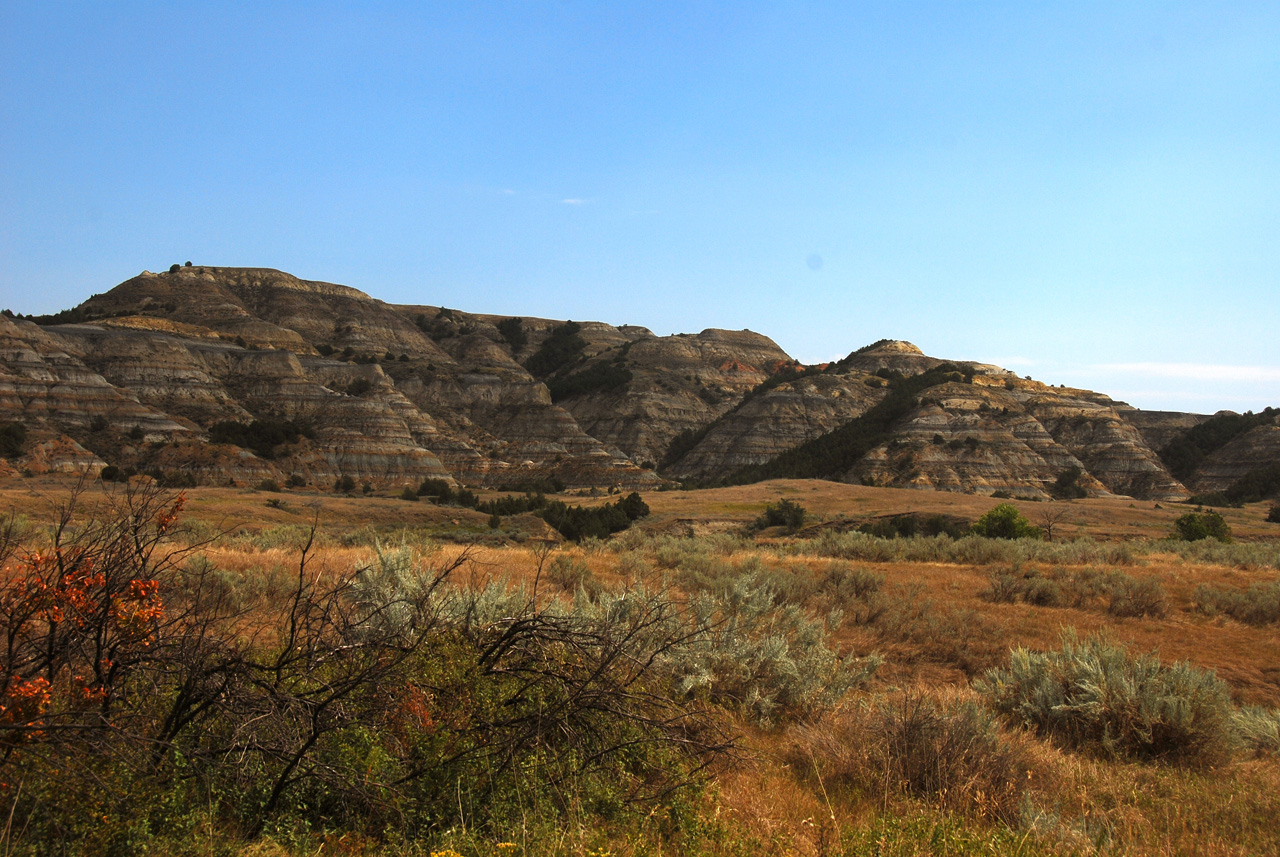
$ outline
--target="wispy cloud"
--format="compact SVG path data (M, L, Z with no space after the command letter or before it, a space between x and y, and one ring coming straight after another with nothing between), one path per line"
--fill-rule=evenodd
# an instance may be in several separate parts
M1117 364L1101 364L1093 367L1099 371L1141 375L1151 377L1223 382L1280 382L1280 367L1182 363L1121 363Z
M573 205L583 205L587 200L580 198L566 198L562 200L562 204Z

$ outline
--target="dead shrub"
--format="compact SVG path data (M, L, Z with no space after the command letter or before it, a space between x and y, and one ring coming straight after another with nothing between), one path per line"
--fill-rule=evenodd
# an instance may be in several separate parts
M580 559L562 553L552 561L547 572L549 579L567 592L573 593L581 589L590 596L597 594L601 588L600 582L589 566Z
M852 789L867 794L897 794L930 801L950 812L1017 825L1033 761L1021 738L1003 733L991 717L973 701L938 701L917 690L909 690L881 702L843 710L825 721L795 729L787 759L798 772L815 772L826 788Z
M1152 577L1139 580L1122 574L1111 588L1108 614L1119 617L1163 617L1167 611L1167 605L1165 593L1159 582Z
M989 618L971 609L938 602L925 596L919 586L893 587L890 592L878 597L875 603L877 610L870 623L885 641L899 641L908 643L930 660L954 665L972 677L995 665L1007 650L1000 628Z

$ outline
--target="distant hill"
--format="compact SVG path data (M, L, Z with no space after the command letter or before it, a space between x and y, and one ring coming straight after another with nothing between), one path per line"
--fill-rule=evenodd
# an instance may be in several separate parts
M761 333L719 330L660 337L645 328L593 322L480 315L433 305L390 305L347 286L301 280L276 270L196 266L140 275L63 313L36 319L0 317L0 425L11 427L0 472L102 469L150 473L172 484L248 484L266 479L327 487L346 476L384 490L435 478L475 487L555 486L650 489L678 480L702 485L786 476L1032 497L1106 495L1170 500L1252 484L1250 497L1275 493L1266 469L1280 463L1280 411L1230 417L1139 411L1096 392L1045 385L989 364L929 357L908 342L883 339L825 367L803 367Z

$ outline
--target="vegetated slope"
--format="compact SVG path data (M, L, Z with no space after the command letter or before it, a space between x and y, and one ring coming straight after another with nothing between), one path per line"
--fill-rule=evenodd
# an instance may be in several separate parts
M1207 418L1191 415L1146 415L1097 393L1048 386L983 363L942 361L901 340L881 340L825 367L803 367L760 333L719 330L660 337L633 325L472 314L436 305L389 305L348 286L303 280L278 270L193 266L142 274L63 313L35 320L0 318L0 423L18 422L31 431L4 471L100 468L104 462L203 483L289 478L323 486L347 475L380 489L416 485L424 478L443 478L474 486L512 486L534 482L640 489L661 484L664 476L704 483L782 475L812 475L885 485L1044 496L1066 472L1081 471L1073 490L1170 499L1187 493L1156 456L1147 438L1174 439ZM265 451L209 441L213 424L290 422L307 430L299 439ZM1207 485L1240 479L1242 463L1264 464L1280 455L1253 441L1241 452L1223 448L1201 478Z
M962 377L959 372L948 369L931 369L918 375L904 377L891 382L886 396L863 414L835 429L785 452L765 464L748 466L732 473L729 482L758 481L775 478L822 478L839 480L873 449L887 441L891 435L891 428L916 405L915 395L929 387Z
M1269 407L1258 413L1219 412L1175 437L1160 450L1160 456L1170 470L1198 494L1226 493L1232 501L1246 502L1276 496L1280 491L1280 476L1276 473L1280 460L1280 409Z
M846 374L811 370L802 372L784 371L758 386L713 422L700 428L691 428L673 438L663 459L667 472L681 479L710 480L743 467L762 464L859 416L884 396L883 381Z
M1054 389L984 364L940 362L924 356L907 343L889 342L862 349L824 371L821 384L807 378L763 392L738 411L767 409L770 403L797 396L797 388L838 392L847 421L776 455L739 465L725 480L736 483L774 478L822 478L887 486L1016 493L1036 497L1052 496L1064 474L1080 472L1073 484L1084 494L1113 493L1167 499L1186 497L1184 489L1164 471L1154 453L1107 398L1081 391ZM722 445L725 436L741 429L735 412L694 439L672 464L672 472L714 479L702 453L710 445ZM846 394L861 389L860 397Z

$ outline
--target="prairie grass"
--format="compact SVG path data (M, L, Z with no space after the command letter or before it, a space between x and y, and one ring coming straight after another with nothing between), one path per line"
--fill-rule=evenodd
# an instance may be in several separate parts
M600 627L601 616L624 616L661 591L680 609L702 609L710 634L664 663L687 701L715 713L714 726L733 732L736 752L711 764L705 778L637 811L616 800L615 785L646 761L642 754L578 791L539 779L559 762L530 755L500 802L488 804L461 783L449 784L447 822L399 836L390 826L283 817L255 838L241 839L224 817L177 805L62 851L69 853L201 853L401 855L817 855L1280 854L1280 648L1272 608L1280 549L1274 541L1221 544L1080 538L1050 542L937 537L885 539L821 524L792 538L758 541L731 530L690 537L629 532L572 546L502 538L472 547L455 580L478 635L529 609L573 632ZM327 498L307 570L323 581L365 574L372 604L392 600L375 588L416 568L451 562L462 549L451 541L489 535L483 516L375 499ZM191 519L174 542L200 546L185 562L202 568L191 575L248 617L273 615L298 578L300 547L313 535L300 501L293 509L252 508L263 520L223 532L231 501L219 495L217 514ZM1101 631L1122 655L1097 657L1091 675L1109 680L1107 704L1142 721L1137 729L1052 722L1103 705L1064 693L1057 704L1040 678L1052 673L1060 690L1082 684L1076 671L1058 661L1061 630L1075 628L1082 639ZM1023 670L1029 703L1012 707L975 678L999 669L1011 674L1010 650L1021 647L1036 663ZM325 762L378 771L374 729ZM1188 696L1194 729L1161 725L1179 706L1151 702ZM444 700L458 713L485 701L460 682ZM114 789L161 805L173 797L120 779ZM29 517L18 530L23 546L43 546L47 527ZM546 654L568 669L591 651L572 642ZM1096 532L1107 505L1090 501L1070 508ZM0 840L4 853L47 853L21 838ZM762 503L736 502L731 511L745 522L760 514ZM113 768L85 772L85 783L106 782ZM1123 513L1154 520L1173 511L1142 509ZM689 500L674 492L654 498L653 506ZM786 495L811 505L798 484ZM884 661L873 676L867 668L873 655ZM272 627L247 629L271 640ZM385 606L387 620L409 620ZM445 610L438 621L462 621Z
M1211 616L1222 614L1251 625L1266 625L1280 623L1280 579L1267 583L1253 583L1247 591L1203 585L1197 588L1195 595L1196 608L1201 612Z
M828 788L859 795L865 799L887 794L915 797L944 811L1016 827L1020 820L1032 762L1023 737L1002 731L974 697L936 698L919 689L909 689L873 701L857 702L817 721L792 729L784 756L795 770Z

